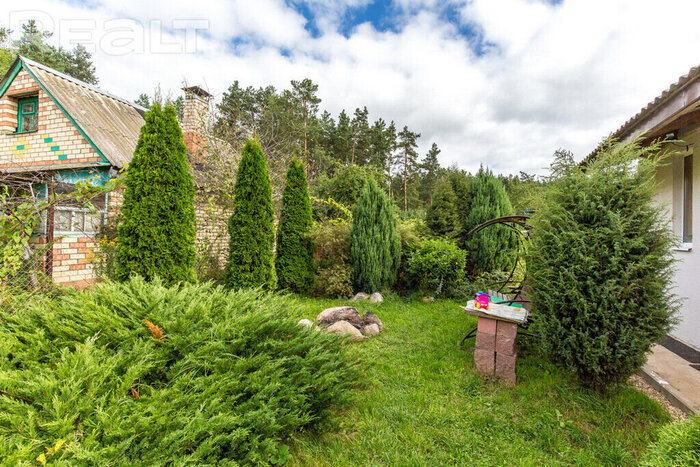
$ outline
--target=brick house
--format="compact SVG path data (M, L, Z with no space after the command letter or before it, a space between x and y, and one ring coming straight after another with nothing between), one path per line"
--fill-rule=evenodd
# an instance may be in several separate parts
M47 182L36 187L37 195L47 197L52 194L70 193L79 180L102 185L122 171L132 158L147 109L19 55L0 83L0 172L7 174L41 174ZM97 213L80 205L58 204L46 212L33 242L54 245L46 251L45 270L55 283L83 288L96 280L91 258L96 243L115 216L121 201L121 193L113 191L99 196L91 201ZM187 88L182 126L190 160L202 161L206 152L206 137L202 120L207 117L209 93L198 87ZM197 215L203 234L217 233L220 239L225 225L206 225L207 216L199 208Z

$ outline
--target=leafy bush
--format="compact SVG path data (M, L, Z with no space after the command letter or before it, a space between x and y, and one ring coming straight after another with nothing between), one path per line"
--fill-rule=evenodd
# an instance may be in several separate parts
M651 346L669 331L677 304L671 291L673 237L664 218L664 208L655 203L654 173L659 165L658 145L643 149L636 143L625 146L608 146L588 167L571 166L565 175L552 181L545 191L545 198L532 219L531 239L527 262L533 308L543 348L556 360L572 370L586 384L602 390L612 383L624 381L642 365Z
M400 261L401 250L400 239L396 231L396 221L393 206L385 194L379 187L374 179L369 179L362 190L360 198L353 212L353 222L351 234L351 259L353 266L353 281L356 290L371 293L394 284Z
M493 225L475 234L467 235L469 231L481 224L492 219L504 216L513 215L514 211L501 181L494 177L491 171L482 167L474 178L471 185L471 203L469 212L463 219L463 224L460 232L461 238L461 243L468 252L470 270L473 275L488 273L511 268L515 259L517 240L514 233L507 227L503 225Z
M236 178L233 212L229 221L229 257L225 272L225 282L228 287L235 288L264 286L271 289L274 284L273 264L274 218L271 194L271 185L265 157L258 143L249 140L243 150Z
M448 241L439 239L433 239L424 241L414 248L407 262L408 275L417 283L421 290L439 295L444 295L446 290L459 284L463 281L466 262L466 252L460 249L454 244Z
M283 192L281 213L277 235L277 254L275 263L279 288L287 288L296 292L306 292L312 286L314 275L313 250L310 235L312 224L312 214L307 182L303 164L295 159L291 162L287 175L287 181Z
M667 466L688 467L700 465L700 416L696 415L687 420L670 424L662 428L658 441L649 446L643 458L642 464L646 466Z
M322 199L326 199L330 198L345 206L354 207L360 197L363 187L368 180L373 179L380 183L383 175L377 170L372 168L355 165L349 165L338 169L337 173L331 178L324 178L319 181L315 192L316 196Z
M116 274L120 280L126 280L132 275L140 275L150 280L157 276L169 284L185 281L195 282L194 262L195 256L194 242L195 236L194 187L187 160L187 152L174 108L169 104L163 111L158 103L154 105L145 115L145 123L142 128L133 159L128 167L124 201L120 208L118 262Z
M296 306L286 298L252 289L233 292L207 284L166 288L156 279L150 284L136 278L123 284L105 282L90 292L72 294L52 307L38 306L15 315L4 315L0 335L0 440L0 456L7 465L29 464L40 458L63 465L165 465L237 463L248 465L266 463L283 455L283 443L293 431L316 426L327 417L331 406L345 401L358 375L338 337L298 327Z
M352 295L352 266L350 262L350 240L351 224L343 221L330 221L315 224L312 233L314 248L314 254L317 272L314 283L314 295L334 297L339 296L344 297Z

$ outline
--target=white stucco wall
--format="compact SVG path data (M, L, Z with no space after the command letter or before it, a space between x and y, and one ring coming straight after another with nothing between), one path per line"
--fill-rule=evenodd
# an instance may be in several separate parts
M682 155L693 154L693 224L692 228L693 236L693 248L689 251L674 251L674 257L678 260L674 277L674 292L683 299L680 314L680 323L671 331L672 336L700 350L700 312L698 308L700 304L700 130L695 130L678 136L688 145L689 152L685 152L685 147L674 146L672 149L681 151L679 155L673 157L673 161L668 165L660 169L657 174L658 190L657 200L667 207L674 232L680 238L682 231Z

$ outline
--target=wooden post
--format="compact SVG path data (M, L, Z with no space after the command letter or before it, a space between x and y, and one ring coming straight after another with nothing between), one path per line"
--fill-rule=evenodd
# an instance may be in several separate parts
M53 265L54 221L55 211L54 207L55 187L55 181L52 175L48 187L48 200L49 204L47 212L47 242L48 248L46 252L46 262L45 267L46 273L51 279L53 276Z

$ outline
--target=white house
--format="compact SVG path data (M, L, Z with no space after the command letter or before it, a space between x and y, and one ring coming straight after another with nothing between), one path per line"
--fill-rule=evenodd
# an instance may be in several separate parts
M642 137L646 142L662 138L676 141L667 143L668 149L675 152L670 164L660 169L657 174L658 189L657 200L668 207L673 229L679 240L681 246L672 252L678 261L674 279L675 291L683 300L680 315L680 322L671 333L671 337L695 349L700 349L700 152L700 125L700 65L692 69L613 133L612 137L623 143ZM594 157L595 152L587 157ZM695 245L693 237L695 232Z

